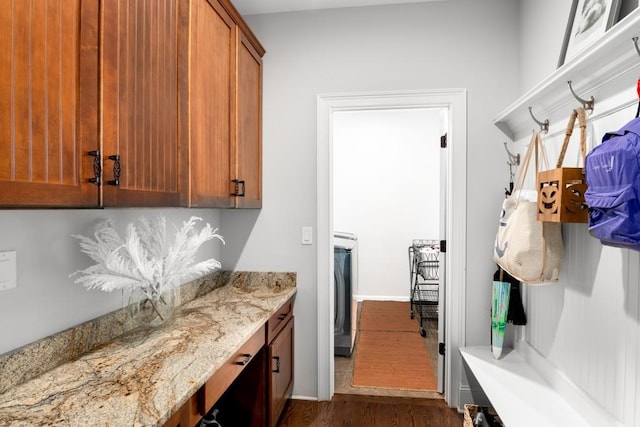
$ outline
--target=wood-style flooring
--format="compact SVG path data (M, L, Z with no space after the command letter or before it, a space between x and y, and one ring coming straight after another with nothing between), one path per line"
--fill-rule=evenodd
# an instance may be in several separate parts
M297 400L289 400L277 427L434 427L462 427L463 417L456 409L448 407L438 392L422 392L376 388L354 387L350 385L353 372L353 357L335 357L335 394L331 402L324 402ZM437 321L425 321L423 325L426 331L426 342L431 354L433 367L437 367ZM420 332L416 322L416 335Z
M287 404L277 427L450 427L461 427L463 423L463 417L455 409L449 408L442 399L433 399L375 396L351 395L334 395L333 399L329 402L290 400Z

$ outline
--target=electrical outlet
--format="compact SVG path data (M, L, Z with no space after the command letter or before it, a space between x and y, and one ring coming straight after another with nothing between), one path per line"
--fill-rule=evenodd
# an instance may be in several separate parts
M17 284L16 261L16 251L8 251L6 252L0 252L0 290L5 290L9 289L16 288Z

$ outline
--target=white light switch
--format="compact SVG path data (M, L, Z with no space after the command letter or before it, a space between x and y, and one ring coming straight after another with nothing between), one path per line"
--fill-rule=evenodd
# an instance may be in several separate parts
M0 290L5 290L17 287L16 260L16 251L9 251L7 252L0 252Z
M302 239L301 243L304 245L311 245L313 242L312 231L312 227L302 227Z

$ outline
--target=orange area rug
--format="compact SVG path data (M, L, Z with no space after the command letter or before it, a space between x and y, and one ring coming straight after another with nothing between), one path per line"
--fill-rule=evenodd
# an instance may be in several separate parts
M425 340L421 337L416 320L410 318L409 302L363 301L355 357L352 385L356 387L365 387L425 391L433 391L437 389L437 385Z
M358 329L361 331L368 331L419 332L419 328L416 320L410 318L410 302L386 301L379 301L367 300L362 303Z

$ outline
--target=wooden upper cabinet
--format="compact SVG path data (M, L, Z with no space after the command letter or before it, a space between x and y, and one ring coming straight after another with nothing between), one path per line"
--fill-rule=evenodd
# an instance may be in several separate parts
M234 199L231 195L231 181L234 177L232 148L234 135L233 112L234 105L233 90L235 71L234 65L236 32L234 21L221 5L215 1L199 0L191 0L189 32L190 31L188 76L189 85L184 90L189 98L188 125L183 128L189 135L189 198L188 202L189 206L234 207Z
M186 32L186 17L188 6L186 0L110 0L103 2L102 88L103 160L103 205L108 206L179 206L183 181L181 177L183 156L178 124L180 108L185 108L179 102L179 79L180 57Z
M262 47L229 0L40 0L34 1L0 0L0 105L0 207L192 206L197 207L261 207L262 179L261 157Z
M189 206L210 207L261 207L261 107L262 55L264 51L253 35L251 40L243 34L251 32L228 0L191 0L189 27L188 89L187 94L189 109L185 129L189 143L189 189L188 202Z
M236 176L238 180L244 181L244 195L236 199L237 207L258 208L262 206L262 148L261 138L262 128L262 60L261 56L243 33L239 33L237 55L237 81L236 85L237 101L236 113L237 133L237 158Z
M99 149L98 117L99 101L99 0L59 0L21 1L0 0L0 7L0 125L0 207L90 207L99 205L99 188L88 180L94 176L93 159L87 152Z

